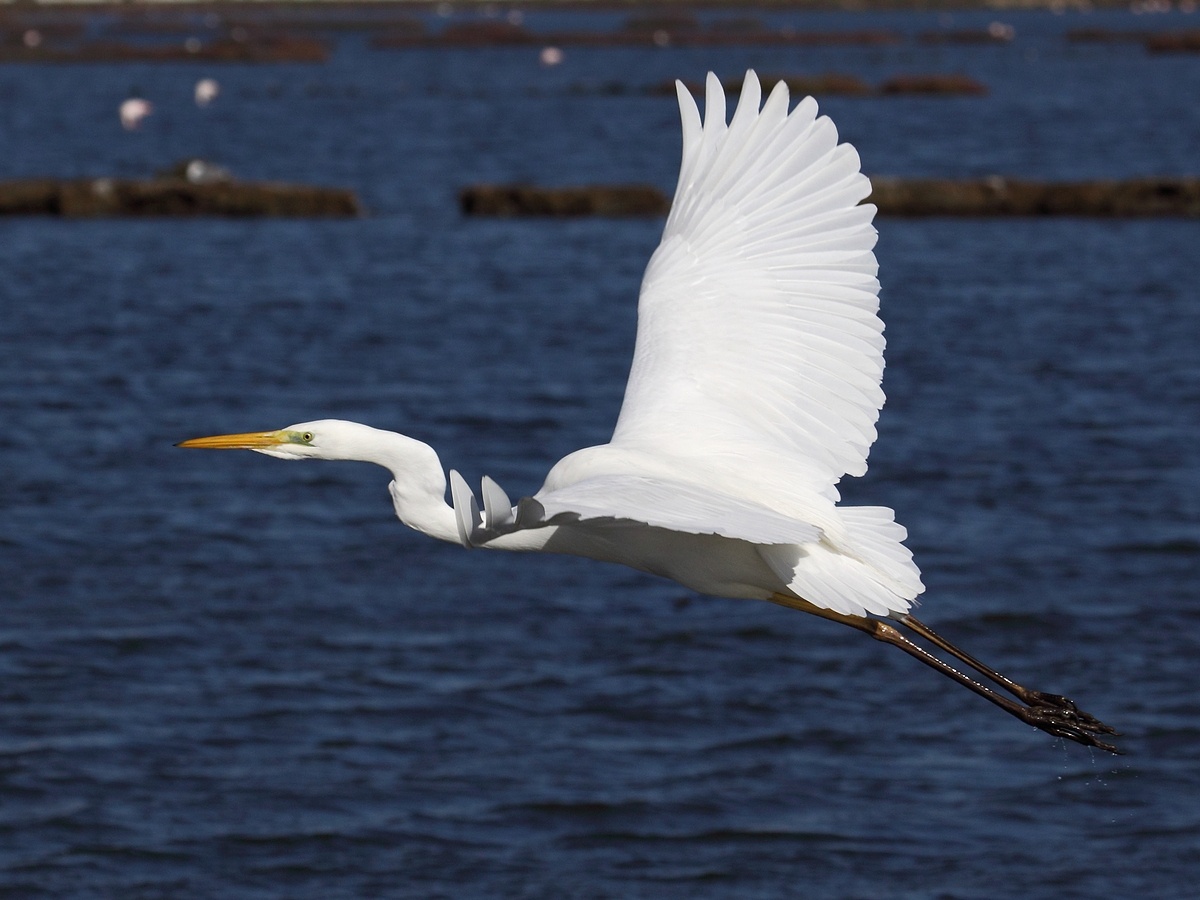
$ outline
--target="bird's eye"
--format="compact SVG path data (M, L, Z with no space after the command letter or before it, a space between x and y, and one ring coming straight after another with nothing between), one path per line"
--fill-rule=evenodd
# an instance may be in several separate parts
M311 443L314 439L315 435L311 432L304 432L301 436L302 441L306 443Z

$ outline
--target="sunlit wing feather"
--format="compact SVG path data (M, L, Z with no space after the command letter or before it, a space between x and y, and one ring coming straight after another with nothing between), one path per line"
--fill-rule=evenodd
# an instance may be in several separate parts
M715 76L709 76L703 125L694 101L681 84L678 91L683 123L683 160L673 207L642 284L634 361L612 444L682 459L723 457L773 467L763 477L804 480L810 488L836 497L835 483L843 474L862 475L881 405L884 338L878 310L873 205L858 205L871 191L854 148L839 144L835 127L808 97L789 113L787 87L777 84L760 111L760 83L748 72L734 116L726 126L724 94Z

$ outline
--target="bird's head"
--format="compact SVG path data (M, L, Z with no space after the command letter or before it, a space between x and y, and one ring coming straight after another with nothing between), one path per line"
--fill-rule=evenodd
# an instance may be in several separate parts
M217 449L248 449L282 459L349 459L360 458L352 451L362 444L363 436L376 430L357 423L335 420L319 420L295 424L279 430L220 435L186 440L175 446L186 448Z

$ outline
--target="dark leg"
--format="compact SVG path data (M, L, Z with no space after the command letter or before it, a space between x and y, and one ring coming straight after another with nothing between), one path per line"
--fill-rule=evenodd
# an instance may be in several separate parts
M1077 712L1071 702L1062 697L1063 705L1044 701L1034 702L1021 697L1027 705L1023 705L974 680L905 637L892 625L872 618L840 614L814 605L802 599L776 594L769 599L778 604L803 611L850 626L886 643L894 645L1025 722L1051 734L1114 753L1120 752L1116 747L1097 739L1096 733L1114 734L1113 730L1089 716ZM934 643L999 683L1007 689L1018 688L1034 700L1048 696L1028 691L977 663L938 637ZM918 623L913 630L926 637L918 628L929 631Z
M948 653L1002 687L1028 705L1056 708L1073 714L1081 723L1085 723L1096 733L1118 734L1115 730L1077 708L1073 701L1061 696L1027 689L980 662L945 639L911 615L896 616L900 623L939 648Z

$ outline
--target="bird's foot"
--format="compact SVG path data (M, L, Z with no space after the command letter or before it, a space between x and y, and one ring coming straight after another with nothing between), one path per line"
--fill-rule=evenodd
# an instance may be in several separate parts
M1031 690L1026 698L1030 705L1017 714L1022 720L1048 733L1116 754L1123 752L1115 746L1099 739L1096 735L1103 734L1119 735L1117 731L1089 714L1080 710L1073 701L1061 696Z
M1095 733L1120 735L1115 729L1105 724L1093 716L1079 709L1073 701L1063 696L1036 691L1029 691L1025 698L1030 706L1058 710L1071 717L1080 726Z

